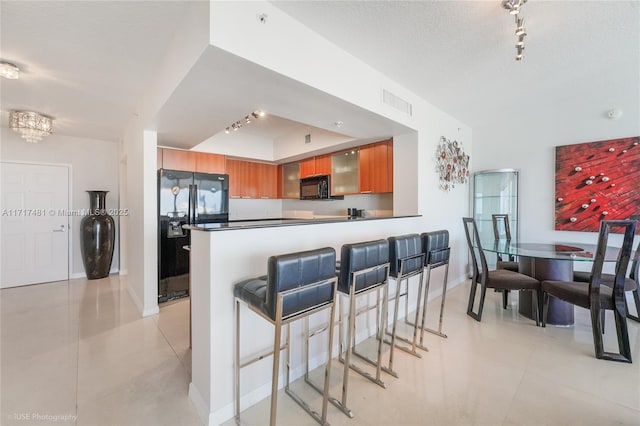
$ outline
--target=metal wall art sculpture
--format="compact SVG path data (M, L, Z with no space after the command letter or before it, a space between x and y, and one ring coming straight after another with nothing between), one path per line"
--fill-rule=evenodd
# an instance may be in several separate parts
M436 150L436 171L439 175L439 188L444 191L449 191L455 188L455 184L464 184L468 182L469 176L469 164L470 156L464 152L461 142L454 140L453 142L442 136Z
M640 137L624 138L556 147L555 224L555 230L598 232L601 220L640 219Z

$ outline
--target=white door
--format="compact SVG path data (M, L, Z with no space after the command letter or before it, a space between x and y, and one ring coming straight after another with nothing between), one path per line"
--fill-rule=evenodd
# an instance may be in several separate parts
M1 176L0 218L1 250L0 288L63 280L67 280L69 276L69 214L69 168L64 166L40 165L2 162L0 166Z

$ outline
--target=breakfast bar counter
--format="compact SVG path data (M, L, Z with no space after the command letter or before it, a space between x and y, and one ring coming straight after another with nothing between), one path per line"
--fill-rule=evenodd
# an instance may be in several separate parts
M351 223L364 221L393 219L419 217L420 216L409 215L411 216L377 216L352 218L347 216L343 217L333 217L315 218L311 219L307 218L276 218L258 219L234 220L223 223L207 223L188 226L183 228L200 231L214 231L233 230L255 228L275 227L288 226L312 225L349 222L347 223Z
M205 425L219 425L233 417L234 308L233 285L241 280L266 274L269 256L333 246L338 255L343 244L361 242L413 233L425 232L420 216L387 217L300 219L275 219L239 221L222 224L205 224L187 227L191 230L190 268L191 274L192 344L192 380L189 387L189 395ZM241 404L243 410L270 395L271 369L271 357L243 370ZM242 348L246 355L258 353L273 344L273 327L250 312L243 312L243 329L252 331L243 333ZM291 376L293 381L303 374L301 328L294 323L291 328L292 342ZM375 321L363 316L356 338L360 341L375 333ZM326 362L324 351L313 349L313 344L309 360L311 369ZM318 313L317 323L326 321L328 313ZM333 348L338 348L336 335Z

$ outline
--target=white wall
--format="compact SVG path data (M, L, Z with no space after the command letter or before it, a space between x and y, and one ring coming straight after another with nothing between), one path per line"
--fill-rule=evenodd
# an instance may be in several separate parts
M89 209L89 198L86 190L104 190L109 191L106 198L106 207L110 209L127 208L119 205L119 181L118 174L119 144L115 142L73 137L56 134L52 134L36 144L26 142L14 132L4 127L1 129L0 150L0 160L15 161L29 163L63 164L71 166L71 179L70 210ZM72 235L70 251L71 263L70 278L86 277L81 255L80 240L80 223L83 216L71 216L71 228ZM116 242L111 269L112 272L117 272L119 267L119 253L120 239L119 235L120 221L119 216L114 216L116 227Z
M529 241L547 241L586 242L595 243L597 236L592 232L579 232L555 231L555 146L566 145L640 135L640 117L631 114L623 115L619 120L612 120L605 117L605 106L594 105L588 113L582 108L576 110L566 109L560 117L555 111L545 110L536 111L524 116L513 116L506 120L502 117L497 117L495 121L474 129L474 149L471 156L471 167L473 171L503 168L514 168L520 170L519 192L520 226L521 239ZM620 235L613 235L611 243L620 243ZM636 104L640 102L638 94L629 93L629 97L634 97ZM591 266L576 263L576 269L585 269Z

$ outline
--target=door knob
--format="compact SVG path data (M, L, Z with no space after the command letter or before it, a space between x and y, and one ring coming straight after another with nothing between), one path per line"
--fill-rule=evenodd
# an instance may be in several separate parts
M64 232L64 226L66 225L60 225L60 229L54 229L53 232Z

